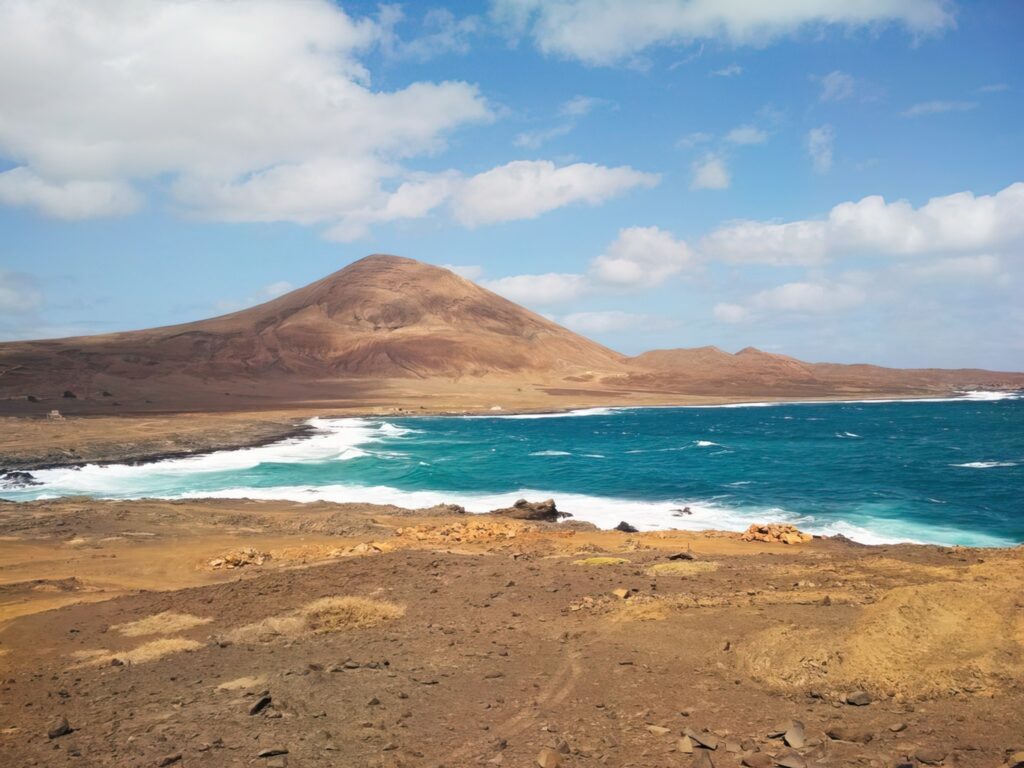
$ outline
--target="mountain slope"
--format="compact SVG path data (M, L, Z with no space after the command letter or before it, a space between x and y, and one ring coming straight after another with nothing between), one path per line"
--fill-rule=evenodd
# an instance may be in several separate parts
M588 403L669 403L701 398L817 397L883 394L929 394L976 386L1024 386L1024 375L969 371L904 371L868 366L813 364L749 348L732 355L716 348L657 350L629 358L568 330L444 269L397 256L375 255L364 258L323 279L251 309L198 322L153 329L74 338L0 344L0 408L9 413L40 412L51 407L80 412L109 412L116 407L131 410L216 410L326 404L364 408L423 402L427 395L449 407L486 407L484 397L515 407L558 407Z

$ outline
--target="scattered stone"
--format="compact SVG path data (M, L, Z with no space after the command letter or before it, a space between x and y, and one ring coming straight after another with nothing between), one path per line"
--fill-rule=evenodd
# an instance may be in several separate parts
M77 399L77 395L73 391L69 390L64 390L62 397L66 399Z
M692 740L688 736L684 736L677 741L677 752L684 754L692 754L694 749Z
M48 738L52 740L73 732L66 717L62 716L50 723L47 732Z
M249 715L253 716L258 714L268 707L272 701L272 697L269 695L263 695L249 707Z
M726 741L725 746L725 750L730 753L737 754L742 751L740 743L735 741Z
M371 706L370 707L379 705L381 703L378 697L374 696L367 702L367 706Z
M695 768L715 768L709 751L705 749L697 749L694 754L694 758L691 764Z
M688 552L678 552L668 556L669 561L678 561L682 560L689 561L695 560L695 556L692 552L686 551Z
M865 706L871 703L872 699L869 693L861 690L853 692L847 695L846 699L846 703L853 706Z
M741 761L742 765L748 768L772 768L774 761L768 754L760 752L755 752L744 755Z
M929 765L939 765L943 763L947 753L937 748L921 748L914 753L914 757L920 762Z
M625 521L621 521L617 526L615 526L614 530L627 533L637 533L638 529L629 523Z
M539 768L560 768L562 762L561 757L558 752L550 748L546 747L541 749L536 758L536 762Z
M654 725L648 725L647 730L652 734L658 736L662 736L671 733L671 729L666 727Z
M1018 751L1009 755L1005 764L1007 768L1024 768L1024 751Z
M262 565L268 560L272 559L271 553L266 552L262 552L252 548L247 548L228 553L221 557L212 559L208 563L209 567L215 569L222 568L231 569L254 565Z
M805 745L805 731L803 723L795 719L783 735L784 742L790 747L797 749L802 749Z
M775 764L781 768L806 768L807 764L805 759L798 753L794 751L790 751L780 755L775 758Z
M813 535L801 532L795 526L788 524L752 524L741 536L742 541L758 541L774 543L782 543L790 545L803 543L813 540Z
M629 598L631 590L624 588L617 588L612 590L611 594L616 597L623 600Z
M181 761L182 759L182 753L178 752L164 757L158 762L158 768L165 768Z
M829 728L825 733L833 740L861 743L869 743L873 738L873 734L867 731L858 730L840 725Z
M702 732L698 732L692 729L688 728L683 733L698 745L710 750L716 750L720 741L717 736L707 731Z
M512 507L492 510L490 514L499 515L515 519L522 520L556 522L562 518L572 516L567 513L558 511L554 500L550 499L538 502L530 502L525 499L518 499Z
M260 751L257 755L258 758L267 758L285 755L289 753L288 749L283 747L272 747Z
M898 733L904 731L909 726L904 722L900 722L889 726L889 730L894 733Z

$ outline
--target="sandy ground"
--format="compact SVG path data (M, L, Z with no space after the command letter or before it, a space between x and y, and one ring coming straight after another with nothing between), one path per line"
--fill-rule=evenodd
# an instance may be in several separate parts
M865 547L834 539L791 545L740 541L734 533L605 533L574 522L551 524L389 507L245 501L109 502L70 499L0 507L0 764L14 766L638 766L788 766L1003 765L1024 743L1024 551L907 546ZM238 550L249 565L227 568Z

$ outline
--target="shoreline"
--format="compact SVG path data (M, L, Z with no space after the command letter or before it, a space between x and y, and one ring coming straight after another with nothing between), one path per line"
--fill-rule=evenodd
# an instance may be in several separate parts
M888 546L905 543L919 546L973 546L990 550L1013 548L1023 543L1001 537L948 537L931 541L910 531L900 534L877 531L864 523L847 520L808 520L803 513L757 514L756 506L717 509L713 502L592 497L566 491L520 488L509 492L404 490L401 487L319 486L316 493L303 493L298 485L259 489L242 488L159 496L84 496L94 500L110 499L197 501L196 500L253 499L263 503L297 503L309 506L317 503L388 503L407 509L425 508L437 504L457 503L473 510L473 515L511 504L514 496L534 500L553 496L564 509L576 510L577 518L599 525L604 531L618 523L620 514L626 522L638 524L644 532L720 530L741 533L750 523L780 523L797 525L816 536L841 537L867 546ZM386 420L444 416L452 418L558 418L657 408L651 406L609 406L544 412L490 412L484 414L399 412L316 416L281 433L234 446L226 445L204 451L171 452L132 459L46 465L23 471L79 469L84 466L142 466L170 459L193 458L283 443L317 435L316 418L344 421L355 419ZM1017 398L1018 392L1003 392L998 396L971 398L969 392L959 397L725 403L716 405L658 406L668 409L907 402L989 402ZM694 526L655 522L656 528L643 519L653 513L668 515L654 506L693 506L699 516L713 519L695 521ZM604 511L586 518L578 518L580 506L597 504ZM733 516L732 524L722 525L726 517ZM13 504L23 500L5 499Z

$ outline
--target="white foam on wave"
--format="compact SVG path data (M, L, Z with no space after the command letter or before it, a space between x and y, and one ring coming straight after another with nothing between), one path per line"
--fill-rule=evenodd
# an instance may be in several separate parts
M901 521L872 520L869 527L851 521L818 519L811 515L801 515L776 507L729 507L711 502L697 502L682 500L660 501L642 501L524 488L510 493L464 493L437 491L408 491L386 486L360 486L339 484L316 487L298 486L267 488L233 488L209 493L197 492L177 494L172 498L240 498L294 501L304 503L323 501L375 504L391 504L407 508L424 508L442 504L458 504L473 514L510 506L518 499L555 498L559 509L571 513L574 519L589 522L608 530L625 520L642 531L673 530L703 531L710 530L744 531L752 523L776 522L793 524L804 531L823 536L841 535L864 544L928 543L945 545L1006 546L1014 543L1007 540L952 528L930 525L918 525ZM681 510L688 507L691 514L683 514Z
M458 418L506 420L527 420L561 418L608 415L624 409L609 407L595 407L561 412L541 413L507 414L500 415L486 414L465 415Z
M314 418L307 422L316 429L311 435L293 438L257 447L221 451L142 464L87 465L75 468L58 468L35 471L33 475L50 494L65 495L85 494L90 495L119 494L125 490L144 489L158 490L176 484L188 475L247 470L265 464L302 464L331 461L345 461L369 454L362 446L404 434L409 431L393 425L359 418L332 419ZM380 456L387 458L400 455L381 451Z
M1005 467L1012 467L1017 466L1017 462L1005 461L982 461L980 462L971 462L955 464L951 464L952 467L983 469Z
M698 447L722 447L721 445L715 442L704 440L698 440L693 443Z
M533 452L528 455L536 457L546 457L569 456L573 455L570 452L558 450L544 450L542 451Z

